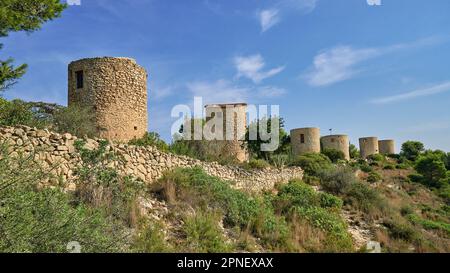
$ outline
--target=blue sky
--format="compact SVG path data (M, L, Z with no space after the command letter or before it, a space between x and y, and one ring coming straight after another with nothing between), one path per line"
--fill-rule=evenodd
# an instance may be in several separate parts
M43 29L32 34L14 33L0 41L4 46L0 57L14 57L17 63L29 63L29 70L19 83L5 93L7 99L17 98L67 104L67 66L70 61L92 56L125 56L134 58L149 72L149 129L160 133L167 141L170 137L171 124L177 119L169 117L172 107L177 104L191 104L194 95L202 95L206 103L217 102L243 101L253 104L279 104L281 116L285 118L287 129L312 126L320 127L323 134L328 134L328 129L333 127L333 133L348 134L353 144L359 137L368 136L396 139L398 147L404 141L411 139L423 141L428 148L450 150L450 0L381 0L381 5L368 5L367 0L150 0L81 0L81 6L70 6L59 19L44 25Z

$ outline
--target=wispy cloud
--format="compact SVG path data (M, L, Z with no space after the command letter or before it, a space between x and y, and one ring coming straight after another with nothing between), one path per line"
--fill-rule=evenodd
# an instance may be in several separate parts
M266 31L277 24L280 20L279 10L277 9L271 8L273 9L268 9L260 11L258 15L259 17L261 27L261 31L264 32Z
M239 56L234 58L234 63L237 70L237 77L245 77L251 79L255 83L259 83L263 80L267 78L271 77L279 73L284 70L285 66L281 66L265 71L263 71L265 64L263 57L258 54L257 55L245 56Z
M402 131L408 133L425 133L429 132L445 130L450 129L450 120L445 120L447 121L432 121L413 125L409 127L403 129Z
M287 92L285 89L273 86L242 86L228 80L222 79L215 81L200 81L188 83L187 87L193 96L199 96L203 98L204 103L220 103L243 102L247 102L251 99L253 103L265 98L272 98L281 96Z
M281 21L282 15L284 15L294 11L295 12L308 13L315 9L318 0L280 0L275 2L275 3L272 7L258 11L257 15L261 28L261 32L265 32L271 28L276 25Z
M326 86L342 81L348 80L363 70L358 65L370 59L403 50L433 45L444 41L439 37L434 36L418 40L412 43L402 43L384 47L362 48L355 48L351 46L339 46L319 52L314 58L312 68L301 76L306 79L308 84L315 87Z
M339 46L320 53L314 58L312 71L306 74L305 77L309 85L314 86L326 86L340 81L347 80L359 72L355 65L370 58L372 58L380 54L379 50L375 49L355 49L349 46Z
M267 98L279 97L287 93L287 91L283 88L281 88L273 86L264 86L258 88L257 92L260 97Z
M249 94L249 89L244 87L239 87L234 85L228 80L221 79L213 82L203 81L188 83L187 86L189 90L193 96L198 96L203 97L204 102L207 103L236 102L247 101Z
M371 100L372 105L373 104L385 104L392 103L405 100L414 99L414 98L428 96L450 91L450 81L447 82L439 84L426 88L414 90L410 92L400 94L381 98L378 98Z
M151 95L150 96L156 100L161 100L170 96L174 94L175 90L176 88L177 90L177 86L171 85L170 86L160 87L153 88L151 91Z

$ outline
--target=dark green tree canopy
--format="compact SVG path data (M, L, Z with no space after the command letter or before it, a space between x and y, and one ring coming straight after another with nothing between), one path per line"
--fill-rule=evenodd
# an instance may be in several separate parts
M406 142L402 144L401 152L401 156L403 156L409 160L415 161L418 157L424 150L424 144L418 141L406 141Z

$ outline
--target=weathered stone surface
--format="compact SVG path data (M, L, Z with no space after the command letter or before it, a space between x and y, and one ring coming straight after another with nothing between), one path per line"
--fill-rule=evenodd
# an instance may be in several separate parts
M160 178L165 171L178 167L190 167L199 166L207 173L221 178L230 182L233 187L250 191L271 190L277 182L286 182L293 178L303 178L303 172L301 168L295 167L280 169L247 170L234 166L227 166L221 165L216 162L205 162L184 156L170 154L159 151L154 147L140 147L129 145L111 143L109 149L117 155L116 159L108 163L107 167L114 167L121 175L132 175L141 179L147 183L151 183ZM43 130L37 130L30 128L24 128L0 127L0 143L4 142L8 143L10 151L17 156L19 151L30 153L35 152L34 159L41 163L42 167L47 168L54 174L69 182L74 178L74 171L81 163L81 159L73 145L74 136L70 136L66 134L61 135ZM86 143L85 148L94 149L100 147L97 139L85 139ZM12 134L17 133L28 136L27 144L23 143L22 139ZM49 141L56 141L54 144Z

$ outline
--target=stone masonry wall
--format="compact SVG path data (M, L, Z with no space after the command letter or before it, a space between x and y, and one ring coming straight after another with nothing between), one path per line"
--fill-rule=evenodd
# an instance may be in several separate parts
M298 167L280 169L246 170L233 166L224 166L214 162L203 162L192 158L162 152L153 147L141 147L124 144L111 144L108 149L115 152L120 160L111 161L111 166L117 169L120 174L136 176L147 183L152 183L162 176L163 172L178 167L187 167L200 166L207 173L232 182L233 187L250 191L270 190L278 182L286 182L291 178L303 178L303 170ZM78 138L69 134L60 134L19 125L18 127L10 127L0 128L0 143L7 142L10 150L13 155L21 151L28 153L34 153L35 160L39 162L53 174L68 182L74 178L74 169L81 163L81 159L73 144ZM99 144L97 139L85 139L87 149L95 149Z
M120 58L104 57L102 58L91 58L75 61L69 64L68 71L68 106L77 105L83 107L90 107L94 111L97 123L100 130L98 137L120 141L127 141L134 138L141 138L147 130L148 125L147 102L147 73L145 69L137 64L135 60L128 58ZM82 72L83 76L83 88L77 88L76 72Z

